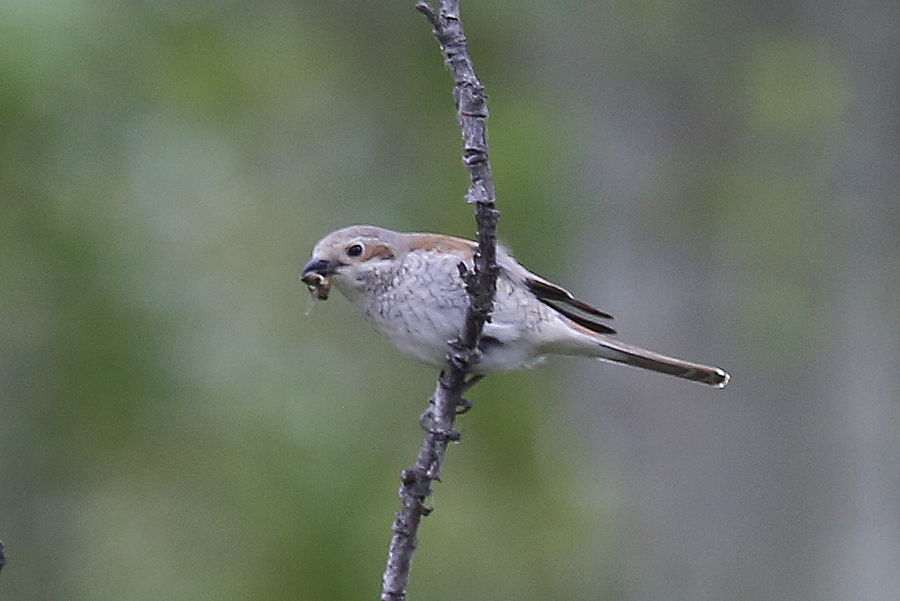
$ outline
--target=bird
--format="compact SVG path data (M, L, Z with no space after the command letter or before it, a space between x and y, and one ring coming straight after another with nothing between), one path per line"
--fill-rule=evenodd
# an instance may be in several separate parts
M299 276L315 300L327 300L332 285L362 311L362 315L399 350L439 368L447 367L448 344L461 336L469 300L463 273L473 271L477 244L473 241L440 234L399 232L371 225L353 225L328 233L314 247L310 259ZM718 388L726 386L731 376L723 368L685 361L620 341L607 322L613 317L574 297L565 289L533 273L517 262L506 248L498 244L496 258L498 273L493 309L480 337L478 359L471 372L482 375L532 367L550 355L589 357L656 372Z

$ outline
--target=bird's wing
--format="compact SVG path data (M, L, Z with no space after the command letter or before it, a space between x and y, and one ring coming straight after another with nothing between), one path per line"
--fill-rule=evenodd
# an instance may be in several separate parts
M531 272L516 261L502 245L498 250L498 262L511 278L522 283L542 302L569 319L593 332L601 334L616 334L616 331L604 323L603 320L612 320L612 316L576 298L565 289Z
M523 281L530 291L542 302L578 324L594 332L602 334L616 334L616 331L600 320L613 320L612 316L576 298L566 290L557 285L534 274L530 273Z

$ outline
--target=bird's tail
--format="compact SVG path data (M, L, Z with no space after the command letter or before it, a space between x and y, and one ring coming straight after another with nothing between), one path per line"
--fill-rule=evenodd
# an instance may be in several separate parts
M722 368L695 363L668 356L617 340L608 336L595 334L591 337L595 340L595 356L601 359L670 375L687 380L719 388L725 387L730 379L730 375Z
M571 329L553 345L553 352L581 356L589 356L617 363L670 375L687 380L723 389L729 383L730 375L722 368L695 363L668 356L623 342L608 335L594 332L575 324L570 324L570 328L579 332L581 336L571 336Z

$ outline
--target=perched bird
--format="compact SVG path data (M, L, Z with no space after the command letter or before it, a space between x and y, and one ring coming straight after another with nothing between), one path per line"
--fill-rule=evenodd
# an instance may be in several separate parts
M459 265L473 270L476 242L432 233L402 233L364 224L336 230L318 241L300 277L315 299L326 300L332 284L361 310L363 314L396 348L438 368L446 365L449 342L460 337L469 300ZM603 322L613 317L573 297L568 291L526 270L501 246L496 254L499 271L491 321L485 323L480 343L481 356L473 370L481 374L506 371L530 366L551 354L592 357L654 371L719 388L726 386L730 377L723 369L684 361L622 342L613 337L616 332Z

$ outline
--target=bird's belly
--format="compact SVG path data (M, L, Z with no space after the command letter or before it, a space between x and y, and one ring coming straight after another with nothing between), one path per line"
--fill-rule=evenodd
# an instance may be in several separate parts
M504 372L524 368L530 368L543 361L544 356L534 354L532 345L512 343L499 343L488 337L483 339L480 348L482 353L478 364L474 367L474 371L484 374Z
M452 278L414 279L413 284L384 286L377 294L368 295L362 305L363 315L399 350L434 366L442 367L446 365L449 343L459 338L463 330L469 298L461 281L457 276ZM545 307L514 287L508 280L501 278L498 282L498 288L491 320L485 326L480 347L482 355L474 370L481 373L502 372L530 366L540 361L542 350L533 338L539 338L542 323L551 318L543 313Z
M402 352L412 356L427 364L437 367L441 367L446 364L447 354L449 349L448 344L452 338L448 338L445 342L435 345L435 341L429 338L388 332L384 332L387 336L392 345Z
M425 316L410 314L405 314L389 320L382 319L375 322L377 329L399 350L433 366L442 367L446 365L449 348L449 343L459 338L462 332L460 327L443 322L432 315ZM540 362L544 357L534 355L535 347L515 338L506 338L502 341L490 335L491 327L487 327L488 332L483 335L480 346L481 355L477 365L473 366L473 371L484 374L502 372L523 368L529 368ZM458 323L463 323L464 314L460 312Z
M442 366L446 364L449 343L459 337L465 316L464 310L448 307L432 307L421 304L414 309L411 305L395 304L386 310L382 308L376 311L364 310L364 315L398 350L413 356L426 363L436 366Z
M396 330L380 327L379 329L397 349L430 365L441 368L446 365L449 348L449 343L459 338L462 333L458 330L438 332L434 330L433 335L422 335L418 332L404 329ZM530 368L543 360L542 356L535 356L532 352L533 346L511 342L502 343L489 336L483 336L479 349L481 353L478 362L471 371L484 374L503 372L523 368Z

